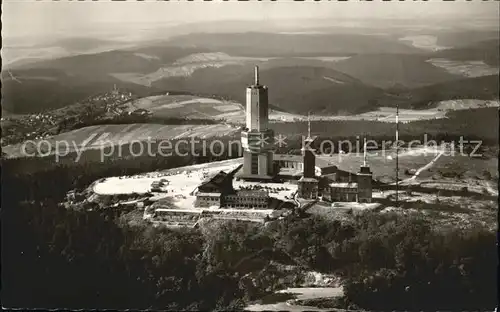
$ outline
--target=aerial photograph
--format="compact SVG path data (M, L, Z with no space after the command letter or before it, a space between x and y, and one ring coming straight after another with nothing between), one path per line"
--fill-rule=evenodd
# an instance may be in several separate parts
M499 256L498 252L500 1L245 1L2 1L1 140L1 300L3 309L197 311L426 311L498 311Z

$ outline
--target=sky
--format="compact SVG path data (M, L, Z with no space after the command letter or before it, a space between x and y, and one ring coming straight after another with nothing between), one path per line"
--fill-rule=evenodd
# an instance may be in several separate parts
M167 2L149 1L139 2L135 1L113 2L108 0L76 2L63 1L5 0L2 3L2 35L6 37L48 35L57 31L77 31L81 29L98 29L112 25L121 25L125 28L133 24L150 23L175 24L219 20L265 20L327 18L331 19L348 17L363 18L427 18L431 16L442 17L456 17L461 16L466 19L487 18L498 18L500 2L475 0L468 2L461 0L446 2L441 0L393 2L382 2L378 0L367 2L350 0L349 2L292 2L288 0L282 0L275 2L223 2L216 0L212 2L199 2L173 1Z

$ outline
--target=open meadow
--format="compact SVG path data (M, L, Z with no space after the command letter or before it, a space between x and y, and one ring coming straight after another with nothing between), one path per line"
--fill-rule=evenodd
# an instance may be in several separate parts
M152 193L154 195L150 199L155 201L162 200L168 200L168 208L174 208L188 210L192 210L194 207L196 189L204 180L216 174L221 171L228 173L242 163L242 158L178 168L160 172L156 172L127 177L109 177L96 182L92 186L92 191L97 195L140 194ZM270 197L276 198L283 201L292 201L293 195L297 189L297 185L286 183L288 184L284 184L271 183L264 186L270 189ZM241 189L258 186L259 183L248 182L244 181L234 181L234 185L235 189ZM156 181L160 181L164 180L166 185L161 192L151 192L151 184Z
M166 94L162 95L150 96L126 103L120 108L126 112L132 112L138 109L148 110L154 118L172 118L203 119L225 121L233 123L245 123L245 107L241 104L235 101L223 100L192 95L173 95ZM271 109L269 112L269 119L277 121L293 121L297 119L305 119L307 116L288 113Z
M464 61L460 61L438 58L434 58L426 61L437 67L444 69L451 74L459 76L468 77L478 77L491 75L495 75L499 73L499 68L487 64L483 61L479 60Z
M235 123L243 123L245 119L245 109L243 105L234 101L222 100L191 95L171 95L166 94L142 98L134 101L126 103L120 108L127 112L132 112L138 109L143 109L151 112L152 116L159 118L176 118L222 120ZM446 118L446 111L493 107L500 107L500 102L497 100L460 99L440 101L433 103L433 107L424 109L399 109L399 122L408 122L420 120L437 119ZM316 121L359 120L375 121L395 123L396 108L392 107L375 107L372 111L357 114L341 115L331 115L311 114L310 119ZM301 114L296 114L279 111L271 109L269 113L269 120L279 122L287 122L306 121L308 116Z
M216 68L232 65L242 65L247 63L263 62L273 58L255 57L232 56L222 52L210 52L208 53L194 53L178 59L168 65L161 67L157 70L146 74L129 72L125 73L111 73L110 75L120 80L146 86L150 86L156 81L167 78L184 77L189 77L197 70L211 67ZM157 59L157 56L140 53L136 53L135 55L148 59Z
M244 109L242 105L238 103L230 101L225 101L211 98L207 98L191 95L159 95L139 99L125 104L122 108L126 111L132 112L138 109L142 109L150 111L152 116L158 118L177 118L200 119L222 120L223 119L230 121L234 119L239 120L244 120Z
M58 151L60 153L71 153L77 151L108 148L108 147L128 145L137 142L147 142L166 141L172 144L175 140L191 138L202 139L231 136L238 133L238 129L232 126L223 124L201 125L172 125L150 124L121 124L115 125L102 125L86 127L62 133L61 134L27 143L12 145L3 147L3 151L7 156L12 158L30 156L35 156L37 151L46 156L53 155ZM147 151L143 145L145 153Z

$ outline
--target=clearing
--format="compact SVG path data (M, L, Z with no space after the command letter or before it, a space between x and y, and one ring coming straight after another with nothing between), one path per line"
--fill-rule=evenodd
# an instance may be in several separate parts
M430 51L437 51L449 48L450 47L441 46L437 44L438 40L436 36L428 35L417 35L415 36L408 36L400 38L398 39L401 41L407 43L412 46L423 50Z
M222 120L234 123L245 123L245 107L241 104L233 101L229 101L191 95L172 95L166 94L164 95L150 96L126 103L120 108L127 112L131 112L138 109L144 109L150 111L154 117L163 118L176 118L199 119ZM307 118L301 115L292 114L274 110L269 110L269 120L286 121L293 121L297 118Z
M230 160L177 168L161 172L156 172L128 177L112 177L101 180L97 182L93 185L94 194L103 195L132 194L134 193L143 194L150 192L152 183L164 179L166 185L161 192L152 192L154 195L153 200L168 199L168 205L173 208L189 210L194 208L195 196L194 194L198 186L207 178L221 171L228 172L232 170L242 163L243 158L239 158ZM264 185L270 189L270 196L285 201L292 201L293 195L297 189L297 185L288 183L283 184L273 183L269 183ZM262 184L253 182L238 181L234 181L233 186L237 189L254 187L258 185L263 186Z
M446 111L451 110L461 110L490 107L500 107L500 101L469 99L458 99L456 100L452 100L440 101L436 103L436 107L432 108L419 110L409 109L399 109L399 121L403 123L420 120L437 119L446 118ZM363 120L396 123L396 108L390 107L379 107L377 110L354 115L338 115L334 116L312 115L309 118L314 121L354 120ZM281 114L280 118L272 118L272 119L286 122L303 121L307 121L307 116L295 114Z
M66 152L71 152L95 149L100 149L113 146L125 145L139 142L160 140L169 141L173 144L174 140L189 138L206 139L216 137L222 137L235 135L239 133L239 129L232 126L223 124L203 125L172 125L150 124L120 124L116 125L99 125L86 127L70 131L51 137L33 141L35 143L10 145L3 147L3 152L13 158L34 155L37 151L46 156L53 155L58 152L60 155ZM26 153L23 152L23 145L26 149Z
M163 66L156 71L148 74L134 73L112 73L111 76L126 82L130 82L150 87L153 82L166 78L173 77L190 77L196 70L209 67L218 68L230 65L242 65L248 62L254 63L257 62L264 62L273 58L242 57L240 56L231 56L225 53L219 52L212 52L210 53L196 53L179 59L169 65Z
M499 73L499 69L491 66L487 64L482 61L457 61L440 58L426 60L428 62L437 67L443 68L450 73L456 75L466 77L478 77L491 75L495 75Z

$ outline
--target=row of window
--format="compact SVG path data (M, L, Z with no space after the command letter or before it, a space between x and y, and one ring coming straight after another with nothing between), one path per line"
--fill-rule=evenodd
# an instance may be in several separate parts
M357 201L357 195L353 195L351 196L348 194L344 194L346 195L335 197L333 197L332 200L337 201Z
M217 197L209 197L201 196L200 195L199 200L210 201L214 201L212 202L219 201L219 198Z
M332 192L339 193L357 193L357 188L332 188Z
M268 205L262 204L229 204L224 206L226 207L224 208L242 208L257 209L259 208L264 209L268 208Z
M299 162L287 161L279 161L280 167L285 168L302 169L303 169L303 164Z
M265 203L267 202L267 198L251 197L246 197L232 196L228 196L226 199L226 200L231 201L241 202L258 203Z
M258 173L258 155L256 154L252 154L251 157L251 174L253 174L257 175Z

